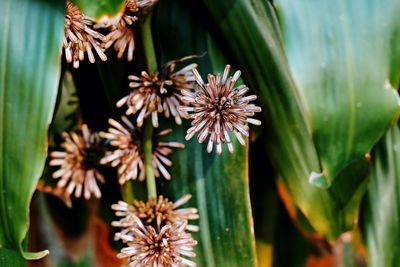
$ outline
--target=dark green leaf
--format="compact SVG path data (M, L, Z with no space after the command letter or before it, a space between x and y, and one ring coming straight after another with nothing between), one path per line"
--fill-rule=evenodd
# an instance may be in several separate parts
M0 20L0 73L0 146L0 248L7 248L23 253L26 258L35 258L45 256L41 253L37 254L24 252L22 244L29 226L28 214L29 202L44 165L47 149L46 145L47 131L52 115L56 98L60 71L60 49L63 30L64 12L64 1L28 0L21 0L17 1L5 0L0 2L0 9L2 13ZM0 266L6 266L0 262Z

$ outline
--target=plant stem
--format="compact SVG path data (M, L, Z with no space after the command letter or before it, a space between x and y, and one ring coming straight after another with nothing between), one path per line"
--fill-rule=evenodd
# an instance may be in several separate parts
M122 187L122 198L125 202L129 203L133 203L134 199L135 201L135 196L133 192L133 181L131 180L127 181L126 181Z
M148 194L148 197L155 199L157 198L156 183L154 172L152 164L152 157L153 143L152 145L153 129L152 122L150 119L146 119L144 127L144 138L143 142L144 152L144 161L146 177L146 181Z
M157 61L155 52L151 29L151 13L146 16L146 17L144 21L141 25L141 31L144 48L144 51L147 63L148 71L150 72L154 72L158 71Z
M153 127L152 122L150 117L145 120L144 127L143 147L144 149L144 162L145 168L147 189L149 198L157 199L156 181L152 164L152 160L153 146L152 142L153 132ZM144 23L141 26L141 30L143 43L144 47L144 51L146 58L148 70L149 73L158 71L157 61L154 46L151 29L151 12L145 19Z

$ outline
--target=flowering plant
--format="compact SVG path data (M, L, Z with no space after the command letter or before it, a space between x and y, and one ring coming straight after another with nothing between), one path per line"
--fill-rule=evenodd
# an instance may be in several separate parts
M0 266L320 266L397 266L400 261L398 215L400 211L398 153L400 134L397 124L400 113L398 90L400 80L399 25L397 17L400 7L398 0L310 1L213 0L191 1L167 0L28 0L2 0L0 6L0 88L0 152Z

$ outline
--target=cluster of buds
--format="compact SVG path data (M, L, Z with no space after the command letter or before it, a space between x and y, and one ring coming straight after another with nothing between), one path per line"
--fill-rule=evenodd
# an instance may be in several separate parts
M114 48L117 52L117 57L122 58L127 49L127 60L132 61L135 48L134 31L135 33L135 22L138 21L141 16L147 14L150 7L151 7L159 0L125 0L125 11L117 22L112 24L108 23L96 24L94 28L102 28L107 27L110 32L106 37L105 48L107 49L114 44Z
M230 65L226 65L223 74L218 73L216 76L209 74L207 85L203 80L197 70L193 68L193 73L197 84L194 90L182 90L183 95L182 100L187 106L181 106L179 110L190 113L189 117L194 120L192 122L192 127L187 130L186 140L191 139L198 132L198 140L201 144L210 135L206 151L211 152L215 143L218 155L222 153L222 144L226 142L229 152L233 153L234 149L229 132L233 133L236 137L241 145L246 145L242 135L249 137L249 130L248 123L256 125L260 125L261 121L249 117L254 116L255 112L260 112L261 108L249 103L257 99L256 95L244 96L249 89L247 86L243 85L234 88L234 85L239 78L241 73L240 71L236 71L233 77L228 77L230 69Z
M164 113L165 118L173 117L179 126L182 122L182 117L186 118L186 113L178 108L182 104L180 99L182 90L189 90L193 88L195 79L192 70L196 68L198 64L190 64L175 72L175 61L171 61L166 64L161 72L154 72L149 74L143 70L140 76L131 75L127 78L132 81L128 84L132 89L129 95L125 96L116 103L117 107L127 106L126 115L139 113L136 120L138 128L142 126L145 118L151 116L153 127L159 127L158 117L158 113Z
M136 201L131 205L125 202L121 201L111 207L116 211L116 216L122 218L118 221L114 221L112 225L120 228L120 232L115 234L115 239L120 240L126 245L116 257L129 259L129 266L196 266L195 262L185 257L193 258L197 255L193 252L194 246L198 243L193 238L190 232L199 230L198 226L188 224L188 220L194 220L198 219L197 209L193 208L177 208L187 203L191 197L190 195L185 195L174 203L160 195L157 201L150 198L148 202Z
M98 55L103 61L108 60L104 53L105 49L104 44L106 37L100 33L92 29L93 22L86 16L82 12L79 8L67 0L64 28L63 46L67 62L69 63L73 62L73 66L78 69L79 65L79 62L84 60L84 54L87 53L89 61L94 64L95 58L92 49L94 48Z
M68 63L72 63L75 68L79 68L79 62L85 59L86 52L89 62L95 63L94 49L101 60L106 61L107 57L104 52L113 45L118 54L118 59L122 57L128 47L127 58L130 62L133 58L133 53L135 49L134 36L134 29L135 23L142 15L146 14L151 7L158 1L156 0L125 0L125 6L124 13L118 17L118 21L112 20L103 21L102 23L94 24L93 20L87 16L76 6L67 0L64 27L63 46L66 59ZM109 32L106 36L102 34L97 30L100 28L108 28Z
M92 192L97 198L101 198L101 193L96 181L105 182L103 175L98 169L100 165L99 161L104 151L99 137L97 133L91 133L86 124L81 126L81 131L69 133L65 132L63 133L64 141L60 146L65 150L61 151L54 151L50 153L51 159L49 163L50 166L59 166L59 169L53 173L52 177L56 179L60 179L57 184L57 188L65 188L64 198L68 200L70 195L75 191L75 197L80 198L83 192L84 199L90 199Z

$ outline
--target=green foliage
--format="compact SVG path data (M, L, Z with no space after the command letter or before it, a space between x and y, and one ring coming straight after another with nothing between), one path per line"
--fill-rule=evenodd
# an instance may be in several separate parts
M0 21L0 266L23 266L26 259L36 259L46 255L46 251L36 253L26 252L29 202L46 160L48 126L56 109L48 140L52 147L58 145L61 131L76 129L77 122L84 122L94 131L107 130L107 118L119 119L126 109L116 107L115 103L129 93L128 75L161 68L166 62L193 55L190 60L177 64L177 69L195 61L201 75L222 72L226 63L243 72L241 83L247 84L257 94L262 110L263 128L254 131L244 147L234 140L235 153L208 154L204 144L199 144L195 138L184 141L190 122L184 121L180 127L170 119L160 119L160 130L172 127L173 131L165 140L184 142L186 148L172 153L171 181L157 180L156 191L173 201L185 194L191 194L192 198L187 205L198 209L200 232L192 234L197 241L195 262L200 266L257 266L255 240L257 235L259 256L259 266L305 266L310 256L341 254L337 262L350 266L356 264L357 247L349 240L336 239L361 223L371 266L397 266L400 261L398 242L400 208L398 162L400 131L397 126L384 135L400 116L399 98L396 89L400 82L399 20L400 2L395 0L311 1L218 0L188 1L162 0L134 25L136 51L132 62L117 58L112 48L107 51L107 61L94 64L82 61L79 68L60 76L60 49L62 40L65 2L45 0L2 0L0 6L3 13ZM81 201L78 209L44 208L43 198L36 205L42 205L39 214L46 225L54 221L54 229L45 232L46 240L60 231L68 238L78 231L80 236L86 234L94 217L108 227L115 218L110 206L121 198L128 202L137 199L145 200L154 183L130 181L120 187L115 170L105 167L106 185L100 185L103 196L101 200ZM87 16L99 21L120 16L126 2L122 0L72 0ZM92 243L78 260L70 260L67 252L50 257L55 264L61 266L87 266L100 263L97 248ZM53 185L50 168L45 168L43 183ZM111 237L102 244L114 255L111 245L120 249ZM48 242L49 249L61 249L63 241ZM252 190L253 217L250 204L249 179L256 188ZM152 151L152 137L145 136L147 152ZM359 219L360 204L366 190L367 194ZM253 140L258 148L248 151ZM145 163L151 161L151 154L147 153ZM147 164L147 175L153 167ZM280 204L278 194L286 205ZM372 147L384 136L375 149ZM105 35L109 29L100 29ZM340 243L339 249L332 247Z
M63 13L64 7L62 1L29 0L23 1L16 1L6 0L0 2L0 9L3 13L0 19L0 84L0 158L0 250L9 249L15 255L22 253L25 258L32 259L45 256L46 252L36 253L26 252L22 244L27 232L29 223L29 203L37 182L42 172L47 152L46 142L48 126L51 120L57 93L58 83L60 75L60 48L64 17ZM11 252L2 252L3 255L10 255ZM0 265L9 266L4 262L0 261ZM10 257L5 257L6 262Z

